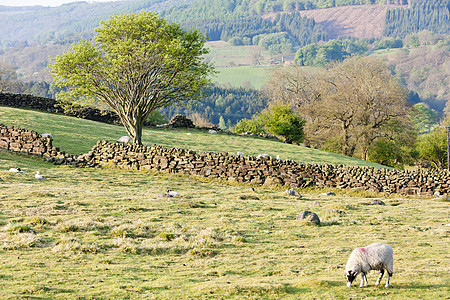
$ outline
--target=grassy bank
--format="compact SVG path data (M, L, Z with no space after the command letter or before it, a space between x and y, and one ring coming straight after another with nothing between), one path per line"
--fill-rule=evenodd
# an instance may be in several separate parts
M246 137L223 134L209 134L205 131L184 129L176 130L168 130L152 128L145 128L143 134L143 144L148 145L157 144L169 147L176 147L195 150L196 151L227 152L234 155L239 151L247 155L257 156L259 154L266 153L273 156L280 155L280 159L289 159L304 163L314 163L337 164L382 167L380 165L324 151L282 143L277 141L253 137ZM34 111L4 107L0 107L0 123L10 126L16 126L41 133L52 133L54 138L53 145L71 154L87 153L98 140L105 140L114 141L127 133L122 126L117 126L59 115Z

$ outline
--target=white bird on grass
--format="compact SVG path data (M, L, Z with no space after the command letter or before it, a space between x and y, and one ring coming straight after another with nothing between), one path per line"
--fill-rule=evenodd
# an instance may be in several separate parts
M21 170L20 168L10 168L9 171L10 172L18 173L22 171Z
M45 179L41 174L40 176L40 171L37 171L35 175L35 178L38 179Z

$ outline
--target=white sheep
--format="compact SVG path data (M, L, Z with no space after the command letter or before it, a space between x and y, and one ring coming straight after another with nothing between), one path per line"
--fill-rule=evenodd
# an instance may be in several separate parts
M179 193L170 189L167 190L167 195L170 197L179 197L180 195Z
M361 273L361 280L360 287L369 285L365 274L372 270L380 270L380 275L375 285L379 285L385 270L387 271L387 281L385 287L389 287L389 280L393 273L393 249L389 245L378 243L374 243L365 247L357 248L353 250L347 262L346 267L347 286L350 287L358 274Z
M53 137L51 133L45 133L40 136L43 138L48 138L53 139Z
M130 143L131 139L129 136L123 136L121 137L116 141L120 143L124 143L127 144L125 143Z
M45 179L40 173L40 171L37 171L35 175L35 179L42 180L40 179Z

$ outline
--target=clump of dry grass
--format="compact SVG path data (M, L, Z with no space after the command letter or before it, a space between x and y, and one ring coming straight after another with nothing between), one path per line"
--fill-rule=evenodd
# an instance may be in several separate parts
M53 252L65 254L68 253L98 253L101 251L101 247L98 243L94 242L84 242L79 239L75 237L68 237L64 236L57 240L54 244L52 248Z
M34 233L30 233L16 233L12 234L6 233L0 233L0 249L5 250L14 250L30 248L35 247L40 247L44 245L42 237Z

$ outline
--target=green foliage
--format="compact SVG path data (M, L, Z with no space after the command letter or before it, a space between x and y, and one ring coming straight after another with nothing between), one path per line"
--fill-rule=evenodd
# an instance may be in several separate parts
M234 37L228 40L229 43L234 46L239 46L243 45L243 43L242 38L237 36L238 37Z
M290 106L278 104L279 105L273 105L269 107L260 113L257 118L264 126L267 131L277 136L281 137L288 143L302 143L304 136L303 128L305 121L301 117L297 116Z
M444 168L447 164L447 130L443 128L437 127L430 133L419 136L416 148L419 153L419 157L431 163L435 167L439 169ZM444 126L449 126L450 124L448 117L441 125Z
M392 167L401 169L407 164L413 164L417 158L418 154L413 147L407 146L398 141L394 140L384 139L377 139L369 150L368 160L374 162L384 165Z
M293 110L287 105L278 104L276 105L272 105L265 109L260 113L253 116L251 120L247 119L242 120L233 128L233 132L240 134L241 133L250 133L257 134L270 133L283 139L288 143L302 143L304 135L303 128L305 122L301 117L297 116Z
M387 37L389 38L386 38L374 43L373 46L374 49L387 49L402 48L403 46L403 41L400 39L396 39L391 37Z
M69 51L55 58L55 63L51 66L57 87L69 87L70 91L58 93L59 99L68 100L76 100L83 96L94 98L106 104L118 115L134 143L140 144L143 124L148 115L155 110L187 99L194 100L200 98L200 91L209 81L208 77L213 71L210 65L202 61L202 56L209 51L204 47L205 38L198 30L186 31L176 24L172 24L152 13L142 12L138 14L121 15L113 17L96 29L95 43L84 40L77 44Z
M293 45L287 33L283 32L279 32L281 33L276 33L268 34L262 37L259 41L259 46L269 51L270 54L274 55L279 53L288 52L292 52Z
M413 106L410 113L413 122L416 127L419 131L420 132L429 132L437 123L437 119L438 119L436 111L433 110L429 108L426 104L422 103L418 103Z
M227 126L223 117L221 115L220 117L218 127L223 130L227 129Z
M166 117L159 112L157 111L152 111L148 116L145 122L154 125L156 125L167 124L169 121Z
M321 45L316 44L312 44L302 47L296 53L294 61L299 65L304 66L323 66L333 61L342 61L346 58L352 55L360 55L366 53L368 49L367 42L362 39L357 40L351 39L344 40L331 40Z
M250 119L252 116L266 107L267 103L267 98L256 90L244 88L227 88L214 85L207 88L202 93L203 97L201 101L197 101L188 106L173 105L159 110L169 119L175 115L178 114L188 115L192 113L199 113L214 124L219 124L221 116L225 122L235 124L240 120L245 118Z
M252 40L253 45L259 45L259 39L255 40L254 37L260 35L267 35L286 32L292 44L302 46L315 42L327 40L327 35L321 26L316 24L314 20L306 17L297 12L286 14L277 14L274 20L272 21L259 15L251 15L247 12L243 14L239 13L235 10L231 13L223 15L217 16L218 10L208 14L207 12L215 6L214 2L209 5L204 3L205 7L196 7L206 1L199 1L187 8L178 8L164 14L170 20L180 22L184 28L196 28L205 33L210 41L222 40L231 42L236 45L247 44ZM191 11L187 15L186 11ZM201 11L194 11L197 9Z
M264 134L265 130L263 129L263 125L258 119L254 118L250 119L243 119L236 124L233 128L232 131L235 133L240 134L244 133L259 134Z

